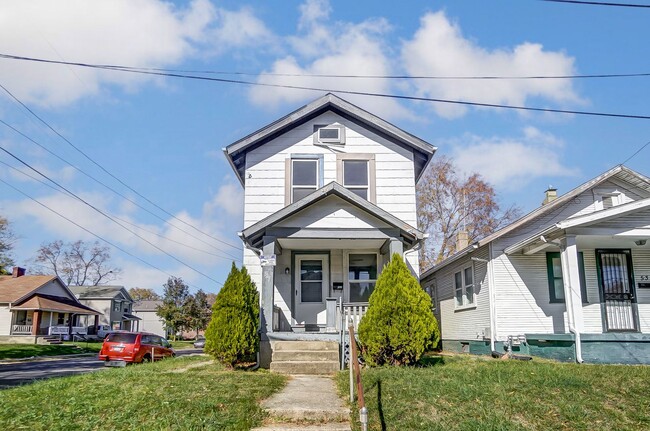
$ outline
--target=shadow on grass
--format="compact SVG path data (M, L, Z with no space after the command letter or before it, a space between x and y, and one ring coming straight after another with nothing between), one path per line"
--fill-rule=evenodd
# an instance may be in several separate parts
M427 367L440 366L445 364L445 359L441 356L425 356L420 359L416 365L418 367L423 367L421 368Z

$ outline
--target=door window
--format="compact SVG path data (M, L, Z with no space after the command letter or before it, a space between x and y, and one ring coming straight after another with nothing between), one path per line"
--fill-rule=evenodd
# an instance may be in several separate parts
M349 288L349 298L350 302L368 302L369 298L375 287L377 276L377 254L349 254L349 270L348 274Z
M302 260L300 263L300 278L301 302L312 302L319 303L323 301L323 260Z

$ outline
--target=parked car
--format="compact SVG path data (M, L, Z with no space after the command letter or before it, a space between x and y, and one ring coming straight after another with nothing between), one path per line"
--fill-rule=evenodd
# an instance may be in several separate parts
M110 325L99 325L97 329L97 337L100 339L104 339L109 333L114 332Z
M155 361L163 358L175 356L175 351L171 348L171 344L164 338L154 334L122 331L118 332L109 333L105 339L98 356L99 360L105 361L105 365L110 366L124 366L128 363L138 363Z
M196 348L204 348L205 346L205 341L206 341L204 337L198 337L196 341L192 345Z

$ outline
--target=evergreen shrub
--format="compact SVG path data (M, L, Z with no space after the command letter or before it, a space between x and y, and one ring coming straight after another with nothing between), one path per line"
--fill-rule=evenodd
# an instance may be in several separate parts
M225 365L233 367L258 351L259 345L259 294L255 285L244 266L240 271L233 262L229 276L218 294L212 309L212 317L205 334L206 340L204 351Z
M359 324L359 337L363 357L369 365L407 365L416 363L426 350L437 345L440 335L437 322L432 310L432 300L421 287L418 281L412 274L399 254L394 254L389 264L385 266L377 280L375 288L369 299L369 308Z

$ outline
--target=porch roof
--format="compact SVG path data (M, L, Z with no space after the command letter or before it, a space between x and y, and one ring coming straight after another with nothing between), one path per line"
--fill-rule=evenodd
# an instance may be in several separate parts
M332 111L351 121L362 125L369 130L401 146L413 151L414 158L415 176L417 181L429 163L437 148L425 141L362 109L331 93L327 94L247 136L233 143L223 150L226 156L242 185L244 185L244 173L246 162L246 153L266 143L284 133L327 111Z
M620 217L637 212L650 209L650 198L640 200L631 202L606 209L583 215L571 217L540 230L534 234L508 247L504 250L506 254L511 254L522 251L526 254L533 254L546 248L552 244L550 242L567 233L576 233L585 232L580 230L580 228L585 228ZM650 236L650 228L634 229L638 236Z
M424 233L377 206L358 196L336 182L331 182L300 200L285 207L245 229L239 233L240 238L251 247L258 248L262 246L263 238L267 233L267 229L272 228L276 225L303 210L317 204L329 196L336 196L349 203L390 226L396 230L399 230L399 234L407 249L411 248L424 239ZM340 237L346 228L330 230L330 238Z
M37 294L21 303L10 308L13 310L35 310L67 313L82 314L87 315L102 314L91 308L66 298L41 294Z

